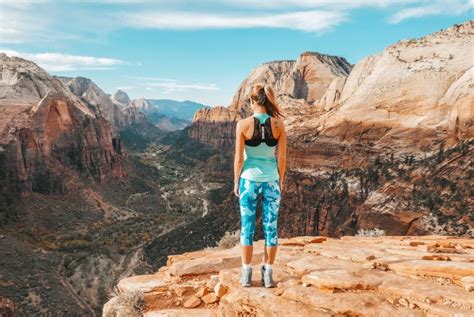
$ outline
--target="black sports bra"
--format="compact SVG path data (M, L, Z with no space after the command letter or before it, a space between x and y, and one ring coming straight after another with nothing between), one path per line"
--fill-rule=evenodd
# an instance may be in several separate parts
M248 140L245 140L245 144L249 146L255 147L261 144L262 140L269 146L276 146L279 140L274 138L271 127L270 117L267 118L264 123L260 123L259 119L257 117L253 117L254 119L254 130L252 138Z

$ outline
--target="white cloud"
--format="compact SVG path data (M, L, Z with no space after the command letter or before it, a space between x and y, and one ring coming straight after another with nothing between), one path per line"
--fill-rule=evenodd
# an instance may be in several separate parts
M104 70L111 69L119 65L126 64L124 61L112 58L85 56L73 55L58 53L32 53L20 52L12 50L0 48L0 51L10 56L17 56L34 62L49 72L58 72L80 70Z
M181 81L177 79L158 77L145 77L127 76L123 76L137 81L133 86L140 87L145 87L146 90L159 92L165 94L169 94L179 92L202 91L215 91L221 89L214 83L186 83Z
M253 28L257 27L272 28L283 28L314 32L328 29L340 23L345 20L345 13L336 11L313 11L296 12L272 14L239 14L241 15L219 13L215 14L208 13L186 12L133 12L135 13L123 12L118 15L121 21L131 27L144 28L169 29L211 29L234 28Z
M411 18L420 17L428 15L433 15L438 14L441 12L439 8L426 6L427 7L417 7L400 10L389 19L389 22L395 24L407 19Z
M311 8L320 8L325 7L332 8L336 7L341 8L368 7L384 7L394 5L412 3L420 2L420 0L274 0L270 1L248 0L222 0L220 1L207 1L210 2L216 2L220 4L230 4L238 6L266 8L286 8L290 7Z
M149 82L151 83L147 83L147 86L151 88L158 87L164 88L164 93L170 93L187 91L192 90L219 90L219 88L216 84L212 83L191 83L191 84L176 82L165 82L159 83Z
M128 91L131 90L138 88L135 86L120 86L115 88L117 89L116 90Z
M143 77L129 76L125 76L125 77L142 81L164 81L175 82L178 80L174 79L158 77Z
M124 77L133 79L137 81L133 86L139 87L143 87L147 90L160 92L164 94L168 94L180 92L198 91L221 90L216 84L212 83L186 83L181 81L177 79L158 77L144 77L128 76L124 76Z
M396 24L408 19L424 17L424 16L437 15L446 14L444 15L455 14L453 15L461 14L470 10L474 8L474 0L464 1L455 0L439 1L430 1L425 5L418 6L405 8L401 9L389 18L389 23Z
M4 44L41 43L46 42L56 44L62 41L85 41L89 43L95 40L101 42L112 32L124 28L143 28L185 30L240 28L281 28L311 32L322 32L333 28L349 20L351 11L361 8L374 8L381 11L397 11L388 19L388 23L398 23L404 20L429 15L444 15L465 13L474 7L473 0L303 0L275 0L271 1L253 0L177 0L173 1L155 0L69 0L62 1L45 0L0 0L0 42Z

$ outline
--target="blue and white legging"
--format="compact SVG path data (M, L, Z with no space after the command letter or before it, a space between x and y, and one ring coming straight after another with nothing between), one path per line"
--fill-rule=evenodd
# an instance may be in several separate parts
M278 214L281 196L279 180L274 180L266 182L261 182L240 178L239 187L239 197L241 221L240 241L242 245L253 245L253 240L255 229L257 202L258 194L262 192L262 219L265 241L265 246L277 246L278 240L277 228Z

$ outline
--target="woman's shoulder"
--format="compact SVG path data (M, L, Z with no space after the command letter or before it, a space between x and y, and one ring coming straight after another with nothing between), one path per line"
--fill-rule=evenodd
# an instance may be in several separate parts
M281 118L273 117L271 117L271 122L274 126L275 128L279 129L283 129L285 127L284 122Z
M238 126L242 126L247 125L252 122L254 121L253 118L253 116L249 116L238 120L237 123Z

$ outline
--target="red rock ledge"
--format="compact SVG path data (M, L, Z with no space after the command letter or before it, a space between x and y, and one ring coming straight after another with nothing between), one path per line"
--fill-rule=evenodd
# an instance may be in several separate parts
M445 236L398 236L364 237L345 236L340 239L317 236L302 236L289 239L279 239L279 247L274 269L274 279L278 287L267 289L260 285L260 265L263 255L263 240L254 243L252 287L244 288L239 285L241 259L239 244L230 249L210 249L169 256L167 264L155 274L129 277L121 280L118 285L119 293L104 306L103 316L121 316L127 308L120 297L128 293L137 293L142 295L142 311L146 317L165 316L474 316L474 239Z

